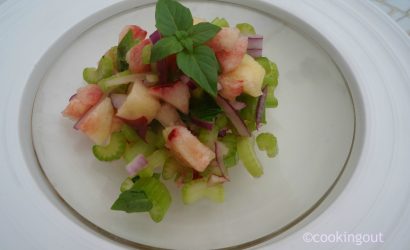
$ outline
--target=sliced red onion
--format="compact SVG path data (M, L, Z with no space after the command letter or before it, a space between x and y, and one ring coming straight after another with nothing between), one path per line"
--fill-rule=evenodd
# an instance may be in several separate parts
M122 119L124 118L118 117L121 119L127 124L135 129L139 136L145 141L146 137L146 134L148 130L148 121L145 116L135 120Z
M118 109L122 106L125 101L127 97L127 95L125 94L111 94L111 101L113 105L116 109Z
M168 60L166 58L157 62L157 68L159 79L159 84L164 84L168 82Z
M189 77L185 75L181 75L180 79L182 83L187 84L190 90L194 90L198 87L197 86L194 81L192 81Z
M76 94L72 95L69 99L69 101L71 101L78 95Z
M253 57L253 58L257 58L262 56L263 52L263 50L261 49L248 49L247 52L247 54Z
M191 120L193 124L197 125L197 126L208 130L212 130L214 125L215 124L206 121L200 120L194 117L191 117Z
M152 44L156 44L161 38L161 35L157 29L156 31L152 33L149 37L152 43Z
M262 49L263 47L263 36L261 35L250 35L252 36L248 36L248 50L251 49Z
M252 135L251 134L243 121L235 110L225 99L218 95L216 99L217 104L222 108L227 116L228 117L239 134L240 135L245 137L249 137Z
M235 100L233 101L231 101L229 102L232 107L236 110L239 111L243 109L247 106L244 102L240 102Z
M225 128L221 129L218 133L218 137L225 137L227 133L229 130L228 128Z
M262 94L259 98L257 104L255 122L256 120L256 125L257 129L259 129L262 121L263 115L263 114L265 111L265 106L267 94L267 87L266 87L262 90Z
M208 180L207 185L207 186L212 187L210 186L215 186L215 185L224 183L230 180L227 179L227 178L215 175L211 175Z
M144 156L145 155L139 154L141 155L137 155L126 167L126 171L128 172L129 176L134 176L138 174L147 164L148 163Z
M225 177L228 181L229 179L226 167L225 168L223 157L227 150L225 146L220 142L216 141L214 145L215 145L215 152L217 165L221 172L223 177Z

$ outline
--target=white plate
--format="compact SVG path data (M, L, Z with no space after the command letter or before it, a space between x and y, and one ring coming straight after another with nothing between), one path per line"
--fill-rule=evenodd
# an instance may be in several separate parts
M339 231L366 233L380 232L384 234L385 244L365 245L360 247L398 248L408 245L408 239L402 236L409 231L408 184L409 171L406 167L410 161L404 150L409 149L408 135L409 116L405 108L409 106L409 74L410 46L405 34L379 12L366 3L354 1L347 3L336 1L300 1L296 2L280 1L265 2L253 1L252 6L275 16L317 42L326 51L341 70L352 92L357 120L355 145L349 163L356 169L347 186L343 188L351 173L345 173L334 190L333 195L342 192L332 204L332 199L327 200L301 224L287 231L280 241L276 238L269 242L272 248L285 249L289 248L308 249L329 248L332 244L304 243L302 236L305 232L321 232L332 233ZM50 4L45 1L38 6L39 11L44 3L50 12L45 14L38 12L27 13L34 3L22 2L8 2L0 6L1 30L5 30L1 38L5 41L3 57L8 59L8 64L2 64L2 83L6 91L1 91L3 114L1 127L3 142L0 146L0 153L5 165L1 170L1 219L1 239L6 248L60 248L63 244L67 249L100 248L112 248L124 246L103 236L84 224L57 198L38 167L31 143L30 119L33 100L41 79L50 69L59 67L58 63L51 67L55 60L66 47L77 40L79 34L98 22L138 4L132 1L125 1L112 5L111 1L83 4L69 3ZM256 225L251 229L241 230L245 237L254 238L260 228ZM91 61L98 53L98 49L109 47L102 45L89 55ZM70 82L67 87L73 90L78 82ZM50 45L65 32L64 37L51 46ZM80 68L91 63L86 61L76 67ZM353 244L340 244L350 250ZM7 13L18 13L19 20ZM237 1L242 5L250 4L246 1ZM263 179L250 184L260 185ZM59 110L58 105L47 110ZM78 25L72 26L84 18L88 17ZM38 29L26 29L32 25ZM68 13L69 9L77 11Z

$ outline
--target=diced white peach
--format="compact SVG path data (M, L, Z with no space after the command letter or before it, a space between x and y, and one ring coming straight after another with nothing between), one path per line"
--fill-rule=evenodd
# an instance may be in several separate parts
M166 103L162 105L159 111L156 115L155 119L159 121L164 127L174 126L175 125L179 125L183 124L177 111L174 107L169 104Z
M138 26L136 25L126 25L121 31L119 37L119 42L123 39L130 29L132 33L134 39L139 39L140 41L144 40L147 34L147 32Z
M261 87L262 89L263 80L265 76L265 71L263 67L258 63L250 56L246 54L240 64L234 71L224 74L221 78L225 79L219 83L224 87L224 81L226 86L229 83L243 81L243 92L248 94L254 97L260 96L262 94Z
M221 86L221 90L219 90L219 94L225 98L231 101L235 101L236 97L242 94L244 87L244 81L235 79L236 78L226 77L225 75L221 75L218 79L219 82Z
M109 97L106 97L90 110L79 120L75 126L75 128L81 131L86 134L89 138L97 144L102 145L106 143L111 133L111 129L112 121L114 113L114 109L112 105Z
M151 44L151 42L149 39L145 39L138 44L133 47L127 52L126 56L126 60L129 65L129 70L134 73L141 73L148 72L152 69L150 64L144 64L142 60L142 54L144 47Z
M224 73L231 72L239 66L243 58L247 51L248 41L246 37L240 37L235 44L233 50L226 51L224 50L217 52L216 51L216 56L221 66L223 74Z
M136 120L140 118L145 117L148 122L152 121L161 107L161 105L159 101L149 93L148 89L146 88L141 80L136 80L133 84L129 93L125 101L122 105L118 110L116 115L121 118L128 120Z
M188 85L181 82L177 82L173 84L161 85L150 88L150 93L154 96L161 99L166 102L172 105L183 113L187 114L189 110L189 104L190 94Z
M216 52L223 51L221 50L229 51L233 50L235 47L235 45L240 36L240 31L239 29L235 27L230 27L232 28L222 28L212 40L208 42L208 45Z
M115 116L114 116L112 120L111 127L111 133L120 131L123 125L124 125L124 121L121 119Z
M171 127L168 127L163 130L163 135L166 142L166 145L177 159L181 161L185 165L194 169L199 172L203 172L215 157L215 153L210 149L203 144L186 128L182 126L175 126Z
M69 103L65 109L62 113L65 117L69 117L70 119L77 120L79 119L89 110L96 104L97 104L103 95L103 93L101 89L98 85L94 84L90 84L86 86L78 89L76 94L71 98Z

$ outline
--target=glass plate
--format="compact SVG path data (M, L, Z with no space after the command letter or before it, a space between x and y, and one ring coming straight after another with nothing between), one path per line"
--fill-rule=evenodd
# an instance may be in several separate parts
M337 66L319 45L296 30L272 16L238 5L215 2L196 2L187 4L195 16L212 20L215 16L224 17L232 24L247 22L254 24L259 34L264 34L264 55L276 62L279 68L280 78L276 94L279 100L279 107L267 113L268 126L263 129L275 134L278 138L279 154L275 159L269 159L262 153L257 154L264 167L265 174L259 179L252 179L241 164L230 171L231 181L225 185L225 203L216 204L204 199L190 206L182 205L180 192L173 183L168 183L173 199L172 205L164 220L158 224L151 221L148 214L129 214L111 211L110 206L119 194L119 186L126 176L124 162L102 163L95 159L91 151L92 144L84 135L72 129L73 123L61 116L61 112L76 89L83 85L82 68L94 66L107 49L116 44L121 27L128 24L136 24L152 32L154 28L154 5L148 5L130 10L106 19L86 31L67 48L48 70L43 79L35 99L32 121L32 128L35 150L44 173L60 197L88 224L94 225L102 233L121 242L140 247L153 247L187 249L204 249L229 247L238 248L252 245L285 233L288 229L300 226L300 222L313 211L325 199L342 173L354 141L355 113L349 89Z

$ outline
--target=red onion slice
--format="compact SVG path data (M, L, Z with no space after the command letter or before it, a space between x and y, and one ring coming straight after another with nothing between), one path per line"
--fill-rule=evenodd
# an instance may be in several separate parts
M72 95L69 99L69 101L71 101L78 95L76 94Z
M248 50L251 49L262 49L263 47L263 36L261 35L253 35L248 37Z
M148 130L148 121L146 117L142 117L138 119L134 120L130 120L119 117L121 119L127 124L135 129L139 136L145 141L146 137L146 134Z
M247 106L245 103L234 100L235 101L231 101L229 102L230 104L235 110L239 111L243 109Z
M247 52L247 54L253 57L253 58L257 58L262 56L263 52L263 50L261 49L248 49Z
M145 155L139 154L141 155L137 155L126 167L126 170L129 175L130 176L134 176L138 174L147 164L148 163L144 156Z
M180 79L182 83L187 84L190 90L194 90L198 87L197 86L194 81L192 81L189 77L185 75L181 75Z
M228 117L239 134L240 135L245 137L249 137L252 135L251 134L243 121L235 110L225 99L218 95L216 99L217 104L222 108L227 116Z
M265 105L266 101L267 93L268 88L266 87L262 90L262 94L259 98L257 104L255 122L256 120L256 125L257 129L259 129L261 125L263 114L263 113L265 110Z
M122 106L125 101L127 97L127 95L123 94L111 94L111 99L113 106L117 109L118 109Z
M197 126L208 130L212 130L214 125L215 124L206 121L200 120L194 117L191 117L191 120L193 124L197 125Z
M164 84L168 82L168 60L166 58L157 62L157 68L159 79L159 84Z
M152 43L152 44L156 44L161 38L161 35L157 29L156 31L152 33L149 37Z
M220 142L216 141L214 145L215 145L215 152L217 165L221 172L223 177L227 179L229 182L229 179L226 167L225 167L223 159L223 156L226 150L225 146Z
M218 133L218 137L225 137L227 133L229 130L228 128L225 128L221 129Z

